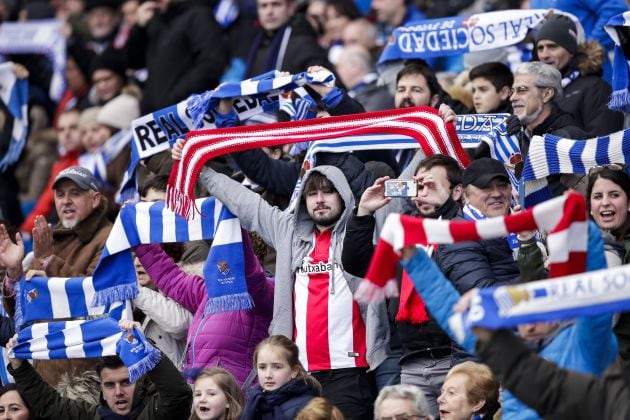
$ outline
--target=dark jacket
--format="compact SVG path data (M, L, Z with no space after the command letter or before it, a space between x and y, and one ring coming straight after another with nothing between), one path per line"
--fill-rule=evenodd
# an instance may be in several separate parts
M194 93L200 93L215 87L227 63L227 52L222 40L223 35L214 18L212 8L197 0L173 3L165 14L157 13L144 29L134 24L131 30L126 46L127 58L129 67L135 69L146 67L150 74L144 89L141 109L144 114L175 104Z
M147 383L145 378L138 380L134 397L134 408L131 415L123 418L145 420L155 420L162 419L167 420L189 418L192 400L192 391L180 373L166 356L162 354L161 359L154 369L146 374L152 383ZM103 414L111 413L102 398L99 407L85 402L62 397L39 376L28 362L24 362L18 369L14 369L9 364L8 371L14 378L21 395L31 407L35 414L43 417L70 420L90 420L103 418Z
M318 394L313 387L312 383L304 380L294 379L276 390L268 392L263 390L259 384L255 387L249 397L244 408L241 420L289 420L294 419L297 415L311 399L315 398Z
M475 287L480 288L514 283L518 282L519 274L518 262L514 260L513 254L505 238L498 238L478 241L469 241L440 246L438 250L438 263L443 273L453 284L461 295ZM455 220L465 220L460 214Z
M579 76L563 89L563 96L558 100L558 104L562 110L570 113L587 134L587 138L605 135L621 130L623 126L624 114L609 109L608 104L612 90L611 86L601 78L602 72L601 66L604 58L604 52L600 44L590 41L580 45L580 51L567 65L562 71L563 77L567 77L576 70L580 72Z
M506 330L500 330L488 342L478 345L477 352L485 364L489 366L504 386L521 401L533 408L545 419L630 419L630 366L615 364L609 367L602 378L562 369L538 356L526 347L518 337Z
M293 74L306 71L309 66L318 65L331 69L333 68L328 61L326 51L319 46L316 34L310 25L302 15L298 14L286 25L280 28L270 35L261 29L251 46L247 59L246 77L251 77L272 70L286 71ZM280 58L282 39L290 29L291 33L284 53Z

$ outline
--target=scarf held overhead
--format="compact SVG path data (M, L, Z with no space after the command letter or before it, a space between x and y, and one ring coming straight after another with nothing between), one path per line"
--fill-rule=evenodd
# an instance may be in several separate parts
M613 39L615 45L614 50L613 66L612 87L613 91L611 97L608 107L613 110L623 112L630 112L630 70L628 63L629 56L623 51L628 51L629 42L630 18L630 12L626 12L612 17L604 27L609 36Z
M587 174L591 167L613 163L630 164L630 130L624 130L608 135L585 140L577 140L562 138L548 134L541 136L534 136L531 141L529 151L525 163L521 180L524 190L521 195L526 208L552 198L552 194L548 187L546 176L557 174Z
M379 66L389 61L393 61L464 54L470 52L483 51L513 45L518 43L525 39L530 29L535 28L541 23L548 11L544 9L512 10L481 13L466 17L460 16L411 22L394 30L392 37L385 47L378 61Z
M16 66L11 62L0 64L0 99L2 102L1 106L4 116L4 121L3 132L10 131L12 136L8 137L9 144L4 155L0 161L0 172L2 172L18 160L27 140L28 125L29 121L28 116L28 79L20 79L16 78L14 70ZM0 148L4 148L4 145L0 145Z
M550 276L554 277L583 272L585 268L588 233L588 224L586 214L586 205L584 197L577 193L570 193L546 202L516 214L476 221L448 221L419 218L397 214L389 214L384 225L365 279L360 284L354 296L360 301L367 302L378 301L390 296L397 296L397 287L394 279L401 249L408 246L435 244L449 244L464 241L476 241L504 237L511 233L539 229L550 232L547 241L549 250Z
M251 309L252 303L245 282L241 229L237 218L214 197L197 200L195 204L199 207L205 216L188 222L165 207L165 202L141 203L127 205L122 208L107 240L98 265L95 270L93 283L95 291L93 305L97 306L106 305L114 301L132 299L137 295L136 275L132 260L131 249L137 245L154 243L183 242L206 239L214 239L203 271L209 296L206 313L220 312L230 310Z
M214 157L234 152L260 147L300 142L310 140L316 141L336 138L341 143L344 139L362 135L376 136L376 140L370 140L373 148L380 144L387 143L387 136L396 135L395 148L399 143L398 139L402 136L415 140L427 155L439 153L454 157L463 168L468 164L468 157L459 142L452 123L446 124L433 108L417 107L311 120L212 130L202 130L189 133L183 148L181 161L176 161L170 176L167 194L167 205L188 219L192 218L198 210L194 205L194 186L201 170L206 162Z
M60 321L34 324L23 329L18 332L17 343L9 352L9 357L20 359L37 359L41 360L56 359L85 358L96 358L105 356L118 355L128 369L130 382L134 382L156 366L160 359L161 355L160 351L151 345L140 331L135 328L131 332L121 331L117 320L111 317L104 317L91 320Z
M503 328L512 328L519 324L555 321L616 312L624 312L630 310L630 265L622 266L594 271L563 277L508 286L503 286L478 289L472 299L471 306L467 312L453 315L449 321L449 326L459 339L465 336L465 331L472 327L479 326L492 329Z
M170 148L169 143L195 129L207 129L216 128L216 106L220 99L235 99L233 108L241 122L254 116L279 107L279 97L281 93L291 91L307 83L334 85L334 77L329 71L321 71L310 74L305 72L294 75L282 75L276 71L271 71L240 82L226 83L212 90L191 97L176 104L143 116L132 122L133 137L132 148L132 159L125 175L117 201L122 202L133 198L133 192L137 189L135 183L135 171L140 161Z
M52 78L50 82L49 93L50 98L56 101L60 100L65 89L64 74L66 63L66 39L62 32L63 20L42 19L42 20L19 22L2 22L0 29L0 54L42 54L49 59L53 68Z

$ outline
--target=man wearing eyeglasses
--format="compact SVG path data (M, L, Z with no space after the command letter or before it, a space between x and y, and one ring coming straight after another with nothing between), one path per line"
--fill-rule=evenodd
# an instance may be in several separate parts
M514 83L510 99L513 108L513 112L520 120L524 128L519 142L524 162L529 148L530 139L535 135L553 134L562 137L577 139L584 139L588 137L587 133L577 124L571 114L561 110L557 104L557 100L562 96L561 76L559 71L550 65L539 62L530 62L519 65L514 73Z

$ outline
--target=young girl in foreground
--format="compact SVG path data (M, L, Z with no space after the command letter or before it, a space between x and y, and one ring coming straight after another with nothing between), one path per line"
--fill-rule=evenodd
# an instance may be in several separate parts
M294 419L298 412L312 399L321 394L321 386L316 380L307 374L299 360L298 348L291 340L284 336L276 335L263 340L257 347L254 354L254 365L257 369L259 383L253 390L248 399L242 415L243 420L263 419L268 420Z
M227 370L215 367L203 370L197 377L194 382L193 407L193 413L190 420L236 420L240 419L244 402L244 396L235 379Z

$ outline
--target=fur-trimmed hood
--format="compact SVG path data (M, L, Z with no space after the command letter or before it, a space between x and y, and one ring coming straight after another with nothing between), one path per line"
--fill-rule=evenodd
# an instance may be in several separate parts
M605 54L603 47L598 42L593 40L589 40L581 44L579 47L578 53L569 63L567 72L563 72L563 76L566 76L566 73L571 71L577 67L580 72L581 76L596 75L600 77L603 71L602 66L604 62Z

